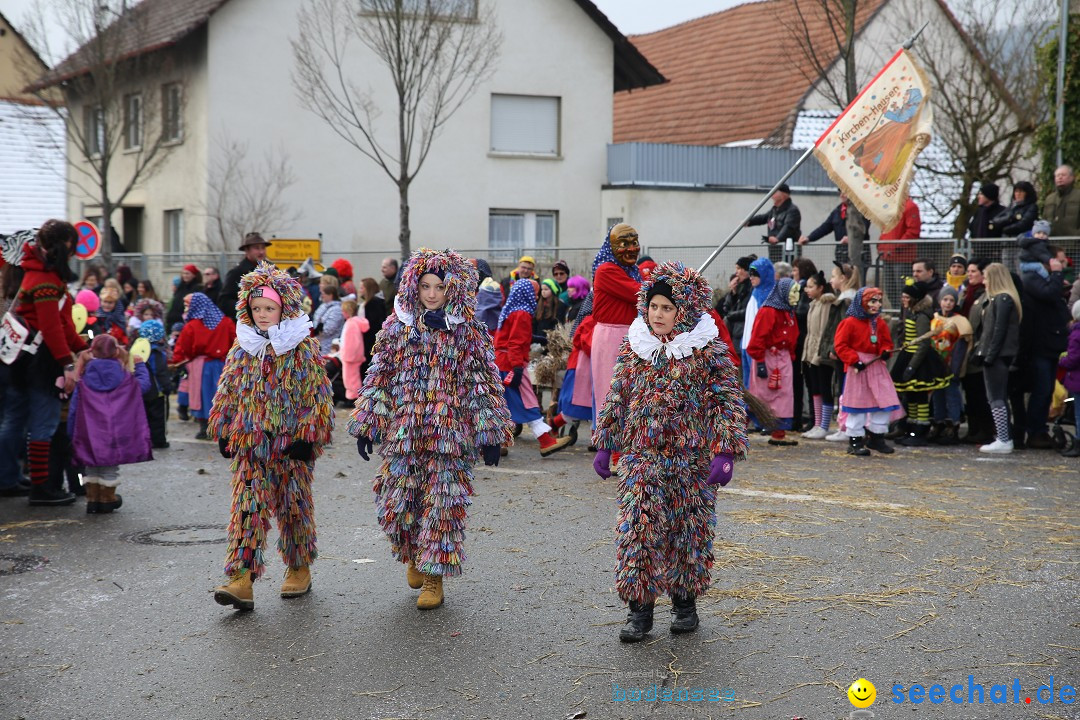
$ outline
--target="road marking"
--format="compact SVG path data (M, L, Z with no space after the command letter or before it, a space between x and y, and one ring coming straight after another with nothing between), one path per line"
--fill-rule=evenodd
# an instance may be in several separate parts
M722 490L724 494L731 493L747 496L802 502L819 502L825 504L838 505L863 509L892 509L896 510L908 508L908 505L875 501L850 501L828 498L807 494L794 494L736 488Z
M496 467L494 466L483 466L483 470L487 472L512 475L528 474L539 475L551 474L547 471L535 470L514 470Z

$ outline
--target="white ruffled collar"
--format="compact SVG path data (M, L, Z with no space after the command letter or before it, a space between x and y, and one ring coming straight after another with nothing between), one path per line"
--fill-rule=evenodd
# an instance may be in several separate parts
M402 323L408 327L413 327L415 323L415 314L405 309L401 302L401 294L399 293L394 300L394 308L396 316ZM466 322L465 318L446 312L444 312L448 327L462 324Z
M267 346L272 346L275 353L280 356L292 350L305 338L310 336L312 325L310 318L306 315L301 315L297 317L284 319L278 325L271 327L268 331L268 337L263 336L252 326L245 323L237 324L237 340L241 347L252 356L262 359L265 355Z
M670 358L680 359L689 355L697 348L702 348L720 334L715 322L709 313L704 313L692 330L677 335L668 342L663 342L652 333L644 319L639 315L630 326L628 336L631 349L641 358L654 364L658 362L662 353L666 353Z

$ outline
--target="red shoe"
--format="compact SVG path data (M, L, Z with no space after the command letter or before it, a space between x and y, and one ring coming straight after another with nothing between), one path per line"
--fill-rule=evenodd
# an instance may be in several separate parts
M541 456L545 457L565 448L570 444L570 437L557 438L552 435L550 431L538 436Z
M560 413L553 416L549 422L553 430L558 430L566 425L566 421L562 414Z

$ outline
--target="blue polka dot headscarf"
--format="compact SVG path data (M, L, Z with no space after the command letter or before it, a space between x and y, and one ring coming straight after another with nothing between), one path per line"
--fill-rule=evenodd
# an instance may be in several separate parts
M224 316L220 309L213 303L208 296L200 292L190 293L190 303L188 311L184 316L185 320L199 319L208 329L213 330L215 329Z
M531 279L522 278L516 281L512 286L506 302L499 316L498 327L502 327L503 323L510 313L517 311L526 311L531 315L535 313L537 301L536 287Z

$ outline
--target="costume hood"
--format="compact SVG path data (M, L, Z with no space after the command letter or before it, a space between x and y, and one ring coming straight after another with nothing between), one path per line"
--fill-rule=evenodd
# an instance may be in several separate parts
M451 249L439 251L421 247L411 255L402 272L395 305L399 305L407 312L418 316L426 311L419 298L418 287L420 278L427 273L441 273L446 286L446 303L443 309L447 315L459 317L469 322L474 318L476 305L476 290L479 278L478 270L464 257Z
M653 269L638 291L637 308L639 317L647 323L647 297L650 290L657 282L666 282L672 289L672 301L676 308L675 326L674 330L676 334L686 332L694 328L702 316L710 309L712 292L707 282L696 270L688 268L678 261L663 263Z
M775 283L775 272L773 264L767 257L757 258L750 267L756 270L760 278L760 284L752 290L752 295L757 301L759 306L763 305L771 292Z
M247 306L251 291L256 287L269 286L278 293L282 301L282 320L298 317L304 314L302 306L303 298L303 291L298 280L266 261L261 261L254 270L241 277L240 288L236 308L236 323L254 327Z

